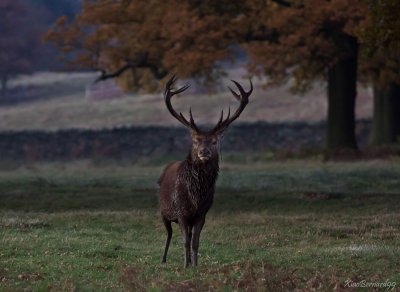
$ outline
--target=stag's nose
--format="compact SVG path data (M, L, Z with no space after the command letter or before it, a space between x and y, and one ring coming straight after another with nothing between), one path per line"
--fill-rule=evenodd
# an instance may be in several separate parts
M202 157L210 157L211 155L210 149L209 151L207 148L202 148L204 149L200 149L199 152L199 156Z

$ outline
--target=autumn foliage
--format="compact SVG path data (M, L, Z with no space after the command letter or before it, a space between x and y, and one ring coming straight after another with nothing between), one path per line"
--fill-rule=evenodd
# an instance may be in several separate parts
M100 71L99 80L117 77L126 88L141 89L148 91L157 90L171 72L175 73L184 78L190 77L206 84L219 79L225 73L221 62L233 61L238 48L245 51L248 57L247 71L253 75L266 76L268 84L279 84L290 81L294 90L304 91L310 88L315 80L324 80L328 85L327 93L329 102L327 140L328 149L357 148L355 137L355 117L356 81L361 80L366 84L389 84L398 83L398 53L392 49L397 43L398 38L393 32L393 23L398 23L392 12L399 5L392 0L379 1L382 5L366 0L349 1L345 0L253 0L239 1L151 0L147 1L121 0L116 1L99 0L84 2L81 13L74 19L60 18L55 27L47 33L47 39L57 45L66 57L73 52L73 57L68 59L71 64ZM381 44L388 50L381 50ZM391 32L385 35L386 30Z
M46 34L48 39L58 45L64 53L77 52L76 56L72 63L83 67L114 72L126 65L133 70L132 75L139 79L148 73L160 80L170 72L178 72L181 77L217 78L219 74L218 61L231 59L236 45L244 47L251 57L249 67L250 71L257 74L270 76L275 83L285 81L288 77L293 76L300 88L316 78L320 78L331 64L347 52L346 45L339 42L342 34L354 36L366 17L366 5L361 0L355 1L350 6L346 0L327 1L317 0L298 1L288 7L281 5L280 1L263 1L259 0L237 1L163 1L156 0L146 1L115 1L99 0L84 2L81 14L72 21L65 18L60 18L55 29Z
M267 75L273 78L269 82L278 83L286 82L288 78L294 78L294 89L305 89L316 79L326 78L326 71L340 59L353 53L344 38L355 37L357 30L365 22L366 8L362 1L352 1L351 5L345 0L326 1L320 0L304 0L288 7L277 5L269 9L265 15L256 18L260 26L267 28L270 36L267 42L263 40L250 42L246 47L252 57L251 70L261 75Z
M218 70L215 64L229 55L229 41L225 38L224 19L213 13L201 12L201 6L194 9L189 1L114 1L101 0L84 2L81 13L71 22L65 17L59 19L54 30L48 32L47 39L57 44L61 51L65 53L76 52L75 58L70 63L87 68L96 69L103 72L103 76L107 78L109 73L119 76L123 73L129 72L132 87L144 86L149 90L157 88L157 80L163 79L169 72L176 72L183 77L194 76L210 80L217 77Z

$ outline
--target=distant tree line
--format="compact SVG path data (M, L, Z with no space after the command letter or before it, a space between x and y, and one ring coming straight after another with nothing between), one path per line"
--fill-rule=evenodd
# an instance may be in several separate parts
M35 0L31 1L21 0L0 0L0 7L0 98L6 95L8 81L15 76L22 74L28 74L34 71L56 69L59 63L57 59L58 53L47 44L44 44L43 35L55 21L58 18L62 15L67 15L72 18L80 7L80 0Z
M76 54L70 62L85 68L90 68L101 72L100 80L117 77L128 87L157 90L171 72L177 72L180 77L190 77L209 85L225 73L220 61L233 60L238 48L245 49L249 57L247 68L250 75L267 76L268 84L280 84L293 80L293 90L307 91L317 79L327 81L328 114L327 119L326 148L332 152L343 148L357 150L358 146L355 136L355 118L356 84L360 82L374 87L374 111L371 144L376 145L397 143L400 135L399 22L397 13L400 9L400 2L396 0L331 0L228 0L215 1L207 0L164 0L137 1L133 0L97 0L84 2L80 13L75 18L62 17L57 20L56 26L47 33L47 39L57 45L66 58L70 53Z

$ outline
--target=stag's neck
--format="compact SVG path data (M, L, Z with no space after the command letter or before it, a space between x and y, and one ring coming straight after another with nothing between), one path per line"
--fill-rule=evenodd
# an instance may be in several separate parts
M217 180L219 169L219 164L218 157L216 157L204 162L195 160L189 155L183 163L183 167L181 172L179 181L185 185L185 189L188 191L187 194L194 208L199 208L202 202L210 202L214 194L216 180Z
M207 161L202 161L198 159L194 159L190 153L185 161L188 168L193 178L197 179L196 178L206 185L214 185L218 176L219 168L219 158L218 156L211 158Z

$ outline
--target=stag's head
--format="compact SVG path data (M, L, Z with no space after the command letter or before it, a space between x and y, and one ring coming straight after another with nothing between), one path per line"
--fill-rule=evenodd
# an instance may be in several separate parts
M238 118L248 103L249 101L249 97L253 90L253 86L250 80L250 89L247 93L239 83L233 80L231 81L235 84L239 91L238 93L228 87L234 96L240 103L240 104L236 111L231 115L230 107L226 118L224 118L224 114L222 110L218 123L210 131L203 131L198 128L193 118L191 108L189 111L189 120L185 118L182 113L177 113L173 108L171 102L171 97L184 91L189 88L188 84L176 90L171 89L176 79L175 75L167 82L164 96L166 105L170 113L181 123L191 131L192 143L192 149L191 151L193 160L198 161L205 162L218 157L218 151L222 135L232 122Z

